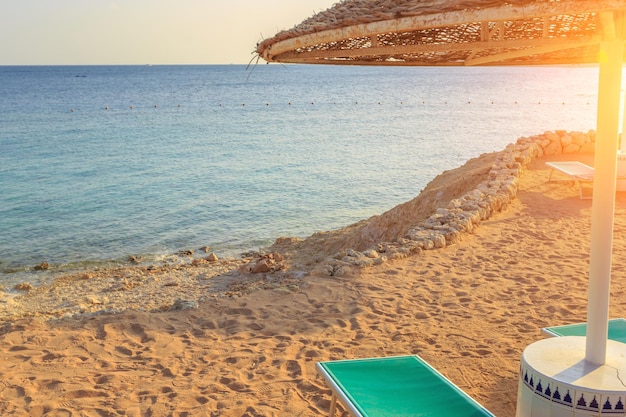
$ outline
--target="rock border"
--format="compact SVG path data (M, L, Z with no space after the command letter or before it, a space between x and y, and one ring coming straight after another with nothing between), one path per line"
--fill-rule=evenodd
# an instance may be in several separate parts
M410 228L406 236L393 242L383 242L362 252L351 249L338 253L330 263L315 269L312 274L342 276L346 268L351 266L368 267L385 263L389 260L398 259L427 250L439 249L455 243L462 239L463 235L471 233L480 223L506 208L517 195L520 177L534 159L549 155L581 153L594 153L596 132L592 130L585 132L547 131L543 134L520 138L500 152L490 170L487 179L479 184L477 188L452 201L444 208L437 209L435 213L420 223Z

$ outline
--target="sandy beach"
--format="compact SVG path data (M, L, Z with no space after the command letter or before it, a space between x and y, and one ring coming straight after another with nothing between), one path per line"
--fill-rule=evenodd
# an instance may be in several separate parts
M547 153L531 161L521 172L514 199L453 243L433 250L411 249L370 263L329 266L326 259L342 260L335 253L352 248L364 253L380 239L387 241L392 237L371 232L383 229L401 237L409 228L398 219L415 216L407 222L413 224L474 187L487 174L495 155L485 155L437 178L422 193L427 197L397 210L393 221L372 229L367 226L383 221L383 216L303 240L281 239L264 256L155 268L131 267L105 271L87 271L58 279L54 284L23 291L20 295L4 294L0 302L0 415L33 416L320 416L329 413L330 392L314 369L317 361L417 353L498 417L515 415L519 360L524 347L541 338L540 327L586 321L591 199L580 200L578 186L570 181L548 181L551 173L545 161L576 160L593 165L592 153ZM615 220L611 317L626 317L626 193L618 193ZM358 247L366 233L373 238ZM266 265L252 274L252 267Z

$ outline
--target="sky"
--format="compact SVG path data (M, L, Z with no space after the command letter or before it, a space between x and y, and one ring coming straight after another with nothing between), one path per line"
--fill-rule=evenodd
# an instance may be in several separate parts
M255 57L253 53L256 43L275 34L281 30L289 29L316 13L332 6L338 0L80 0L0 0L0 65L94 65L175 64L246 64Z

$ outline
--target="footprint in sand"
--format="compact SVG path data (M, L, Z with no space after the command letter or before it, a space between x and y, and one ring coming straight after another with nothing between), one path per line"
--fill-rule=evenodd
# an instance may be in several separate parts
M343 320L342 319L338 319L336 320L338 325L342 328L346 328L347 327L347 323Z
M145 343L149 341L153 340L153 338L149 337L143 325L135 323L133 323L130 327L130 334L135 337L139 338L141 343Z
M294 379L299 379L302 375L302 370L301 366L297 361L289 360L287 364L286 368L290 377Z
M210 400L209 398L202 396L198 396L200 397L195 397L195 399L200 405L204 405L208 403Z
M251 309L247 308L233 308L225 310L225 314L229 316L252 316L254 313Z
M304 355L307 359L311 359L320 357L320 355L319 351L315 350L309 350L305 352L304 351Z
M132 350L122 346L117 346L116 348L115 346L115 351L124 355L129 356L133 356L133 352Z
M106 392L94 390L84 389L77 390L64 393L64 398L73 399L95 398L102 397L106 397L110 396Z
M265 326L259 323L254 322L246 326L251 330L256 331L260 331L264 329L265 327Z
M43 415L42 417L70 417L73 415L71 411L66 409L57 409L49 412Z
M247 390L248 386L236 380L225 377L223 377L218 381L222 384L226 386L230 389L237 392L242 392Z
M347 352L343 349L338 347L331 347L329 350L331 353L339 357L344 357L346 353Z
M232 365L236 364L238 362L238 358L233 357L229 357L225 359L225 361L226 363Z
M361 329L361 325L360 324L356 318L351 318L350 321L351 325L351 329L349 329L355 331Z

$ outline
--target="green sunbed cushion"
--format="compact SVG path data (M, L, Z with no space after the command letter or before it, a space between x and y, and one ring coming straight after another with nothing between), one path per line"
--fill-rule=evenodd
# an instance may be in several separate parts
M318 363L332 379L331 383L346 396L362 416L370 417L381 416L389 417L396 416L412 416L463 417L492 416L492 414L453 384L418 356L389 357L325 362Z
M586 330L587 326L585 322L576 324L549 327L545 328L545 331L556 336L586 336ZM626 319L622 318L608 320L608 339L624 343L626 343Z

